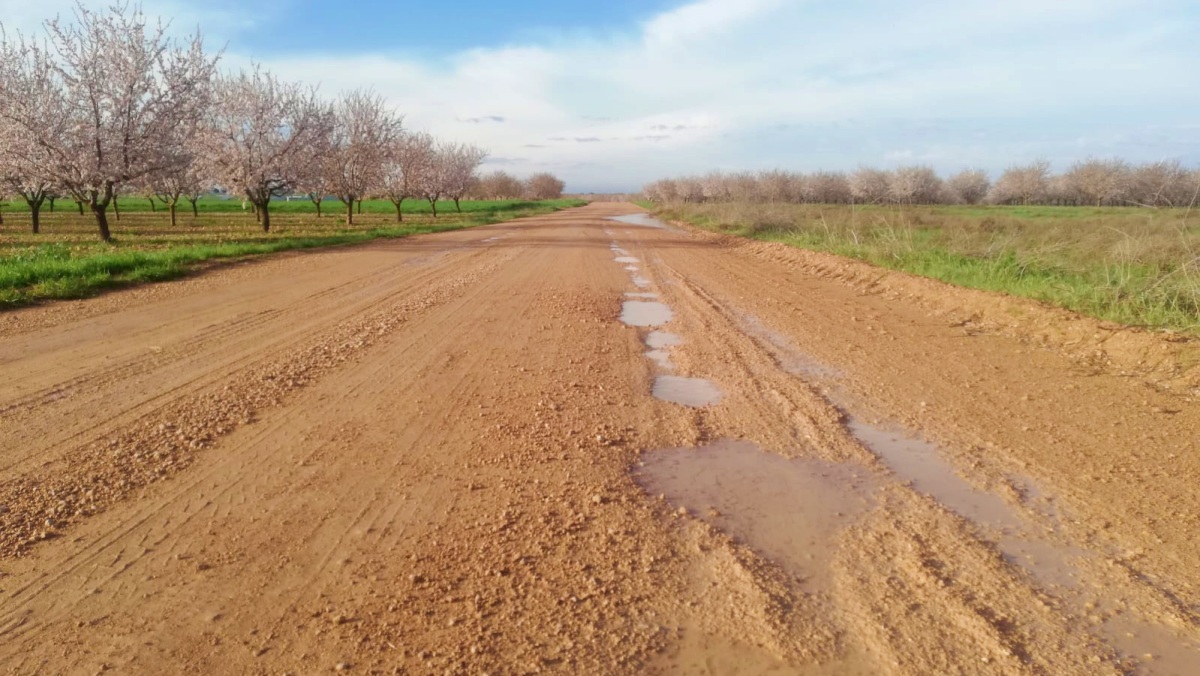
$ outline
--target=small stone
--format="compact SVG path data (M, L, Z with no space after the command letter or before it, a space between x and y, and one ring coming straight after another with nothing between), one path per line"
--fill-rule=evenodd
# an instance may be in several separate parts
M334 667L336 671L346 671L350 669L351 665L346 662L339 662Z

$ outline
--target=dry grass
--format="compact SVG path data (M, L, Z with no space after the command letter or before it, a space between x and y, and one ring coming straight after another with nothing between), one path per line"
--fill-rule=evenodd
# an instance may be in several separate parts
M1102 318L1133 325L1200 332L1200 213L1182 209L1040 207L869 207L775 204L689 204L658 208L660 214L720 231L840 254L970 287L1005 292L1038 299Z

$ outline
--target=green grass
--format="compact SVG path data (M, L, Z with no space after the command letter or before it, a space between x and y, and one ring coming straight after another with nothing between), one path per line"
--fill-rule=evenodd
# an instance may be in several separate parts
M185 275L202 262L268 254L288 250L355 244L377 239L447 231L545 213L582 204L572 199L541 202L464 202L461 216L451 210L438 219L407 211L405 224L394 223L394 211L386 217L365 211L352 227L337 217L316 218L310 215L281 212L278 219L273 212L273 232L264 234L251 217L208 212L197 219L181 215L179 226L171 227L164 214L128 211L120 222L114 222L114 243L98 242L92 218L58 212L43 219L43 233L35 236L27 231L28 217L7 216L0 245L0 308L17 306L44 299L79 298L110 287L171 279Z
M976 207L948 206L914 207L790 205L703 205L658 207L660 215L684 220L709 229L860 259L879 266L929 277L957 285L1031 298L1102 319L1137 326L1200 333L1200 215L1186 210L1077 207Z

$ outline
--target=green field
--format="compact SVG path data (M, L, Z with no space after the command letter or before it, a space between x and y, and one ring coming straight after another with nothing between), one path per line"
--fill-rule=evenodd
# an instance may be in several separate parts
M405 204L405 223L397 223L391 202L365 202L363 215L356 215L353 227L346 224L344 212L326 213L317 219L313 203L285 202L272 203L272 232L264 233L250 212L241 212L240 202L206 199L198 218L181 210L177 226L172 226L165 211L151 212L147 200L123 200L121 221L110 215L114 242L99 242L94 219L89 215L79 216L72 202L59 202L55 212L43 211L40 235L31 234L29 213L5 209L4 224L0 229L0 308L17 306L42 299L81 297L114 286L181 277L203 261L261 255L286 250L352 244L377 239L451 230L550 212L584 203L578 200L526 201L463 201L461 215L455 212L452 203L439 205L439 219L430 216L428 203Z
M1200 333L1200 212L1179 209L1069 207L939 206L875 206L764 204L679 204L666 206L649 205L662 217L682 220L712 230L841 255L963 286L1032 298L1103 319L1136 326Z

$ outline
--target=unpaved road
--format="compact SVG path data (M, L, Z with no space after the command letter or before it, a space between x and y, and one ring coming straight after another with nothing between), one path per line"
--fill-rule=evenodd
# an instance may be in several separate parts
M1021 301L947 287L825 256L681 229L610 221L639 208L599 204L508 224L217 268L190 280L0 314L0 666L13 673L582 673L1041 674L1196 673L1200 655L1200 414L1195 344L1105 326Z

